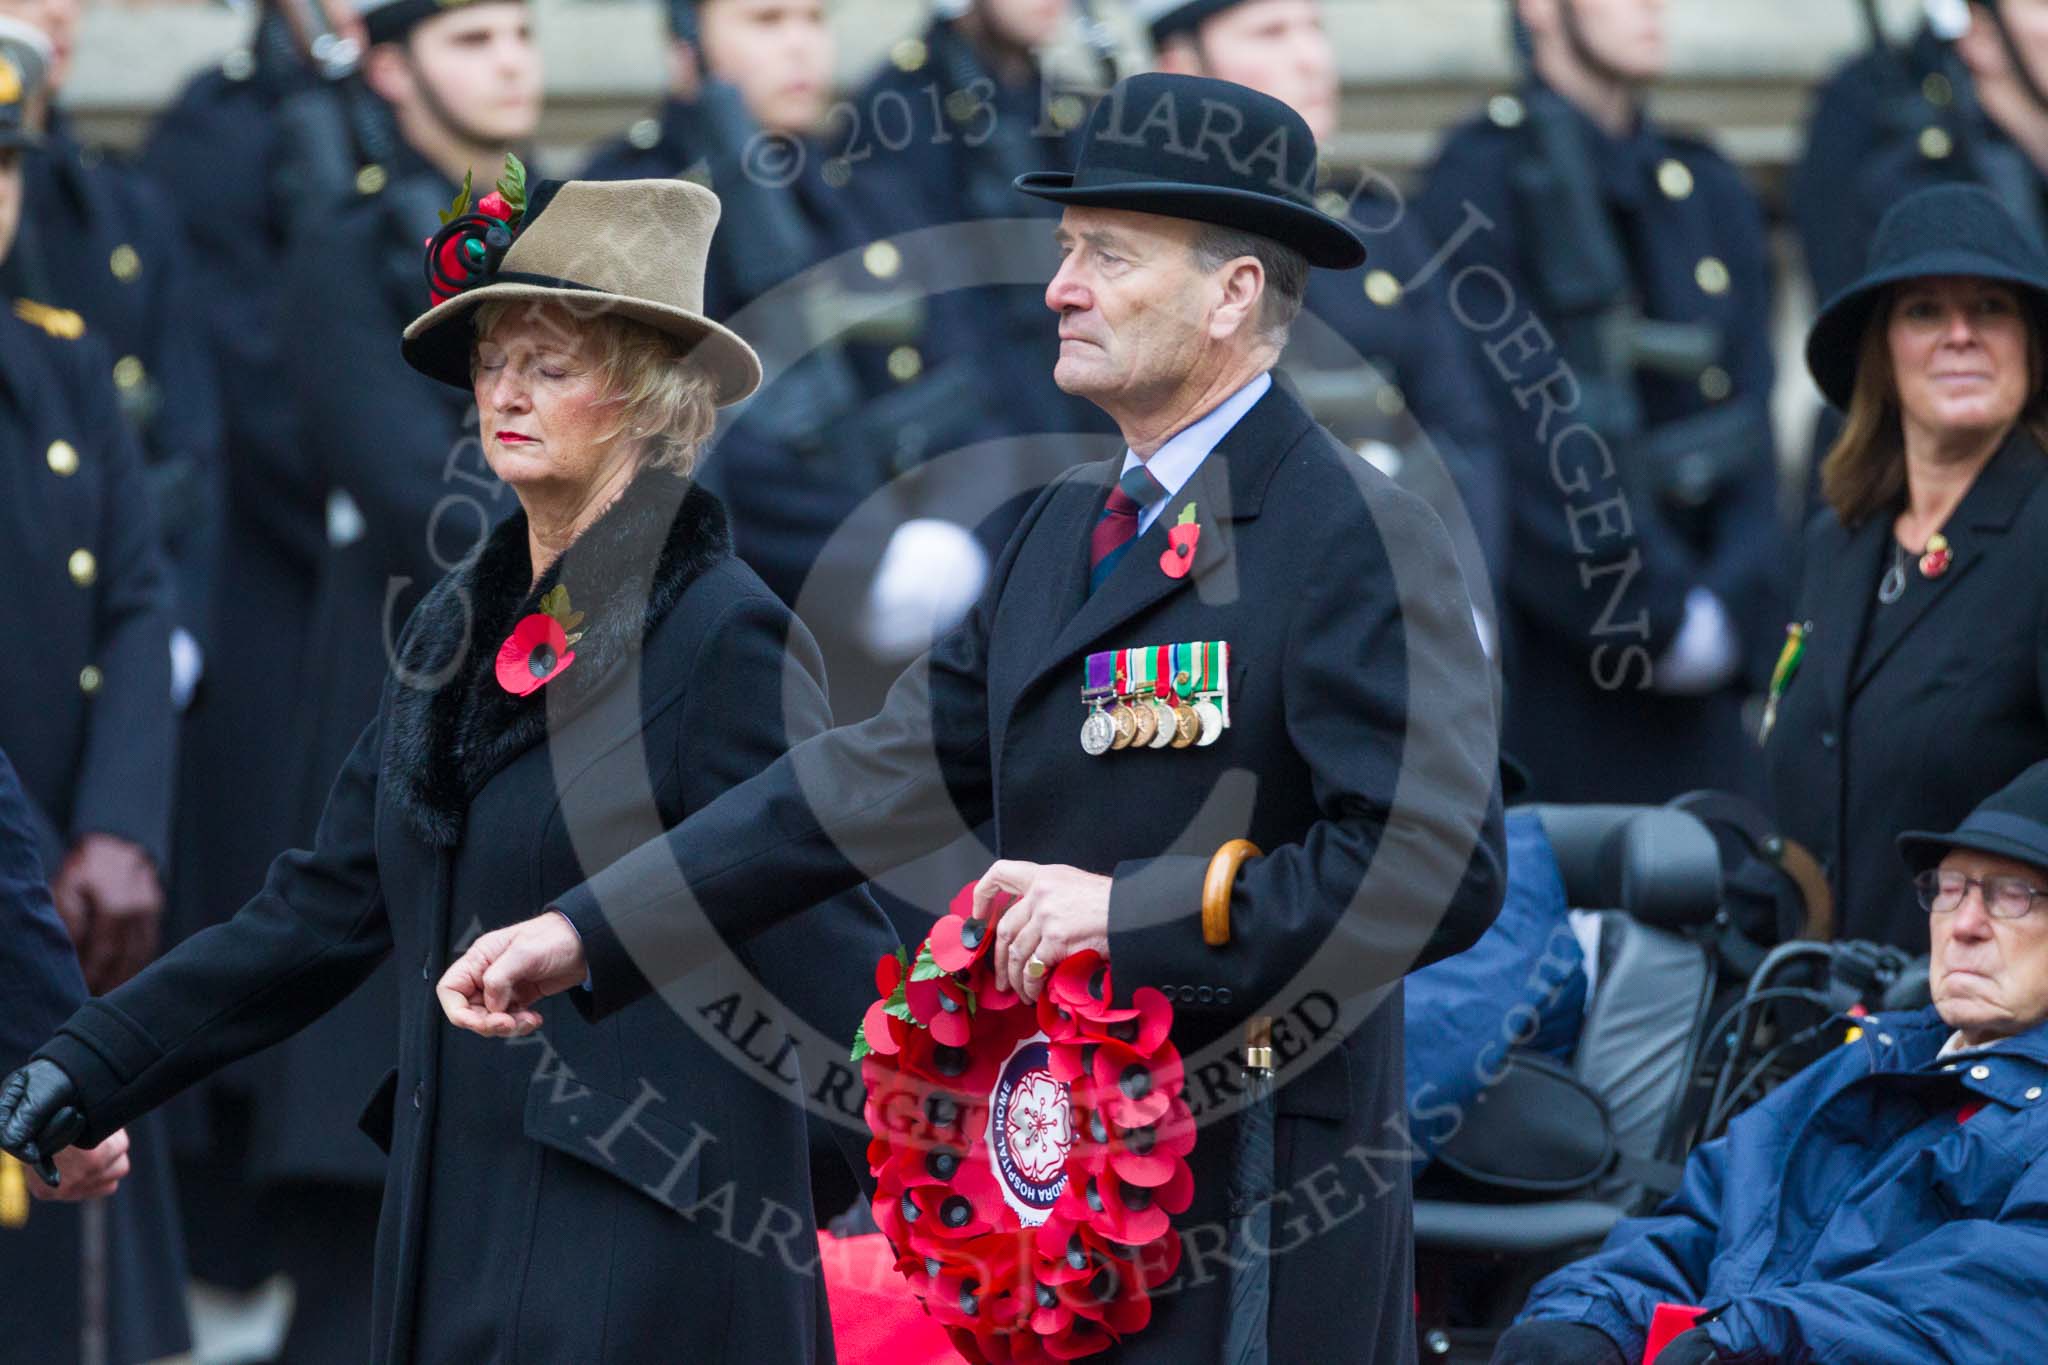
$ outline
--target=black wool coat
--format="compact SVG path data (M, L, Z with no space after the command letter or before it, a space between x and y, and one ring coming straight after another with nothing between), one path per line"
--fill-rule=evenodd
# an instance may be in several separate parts
M1811 625L1806 652L1784 695L1766 747L1770 790L1780 829L1821 859L1833 890L1838 937L1875 939L1923 954L1930 947L1927 915L1917 904L1894 840L1904 830L1950 831L1984 799L2048 753L2048 511L2048 458L2025 432L2017 430L1980 474L1944 528L1954 558L1940 578L1924 578L1909 557L1906 593L1892 605L1874 603L1880 580L1892 558L1894 508L1847 529L1830 510L1819 513L1806 534L1804 579L1794 620Z
M392 1153L378 1241L376 1299L364 1357L377 1362L830 1360L809 1197L803 1093L858 1116L859 1085L839 1062L871 989L873 961L895 944L873 903L856 890L746 947L671 994L590 1024L566 1001L549 1002L541 1032L514 1044L454 1031L432 994L443 967L477 933L512 922L702 805L826 722L814 645L755 576L732 558L722 511L708 493L649 472L531 588L524 516L499 528L478 561L443 582L408 625L397 675L337 781L313 849L281 856L262 891L229 922L197 935L120 991L79 1011L43 1052L78 1080L94 1139L232 1059L285 1036L336 1003L387 957L401 966L397 1065L364 1118ZM570 667L531 696L516 699L495 681L497 645L558 581L587 618ZM801 1017L826 1041L805 1049Z
M1400 975L1476 940L1497 913L1505 881L1491 680L1447 535L1435 515L1336 442L1276 385L1234 426L1095 594L1087 595L1089 539L1119 462L1080 466L1041 495L1008 545L976 610L898 683L878 717L810 741L685 824L554 902L583 933L594 989L570 993L597 1018L634 1008L651 983L697 968L708 924L737 933L921 854L992 818L998 855L1113 875L1108 953L1117 997L1155 985L1174 1003L1191 1104L1204 1125L1191 1162L1198 1192L1179 1224L1189 1258L1146 1331L1101 1361L1153 1365L1215 1359L1229 1308L1223 1249L1237 1126L1229 1111L1247 1017L1274 1014L1280 1060L1271 1338L1277 1360L1402 1363L1414 1360L1409 1186L1404 1147ZM1212 747L1086 755L1078 744L1085 654L1106 648L1229 641L1232 724ZM1214 851L1232 837L1248 837L1266 852L1237 879L1229 945L1207 948L1200 930L1201 885ZM1175 580L1160 569L1169 530L1190 503L1201 531L1192 571Z

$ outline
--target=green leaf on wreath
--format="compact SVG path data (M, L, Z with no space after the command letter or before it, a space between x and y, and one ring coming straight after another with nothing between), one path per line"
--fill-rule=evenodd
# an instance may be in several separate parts
M896 999L884 1005L884 1013L900 1019L913 1025L917 1022L906 1000Z
M464 180L449 209L440 212L440 222L444 225L468 211L473 187L473 172L465 172Z
M504 173L495 187L516 216L523 216L526 206L527 184L525 167L516 156L508 153L506 157Z
M868 1042L865 1033L865 1026L864 1021L857 1029L850 1056L850 1061L857 1063L861 1061L873 1051Z
M938 979L948 974L938 965L932 955L928 941L920 950L909 979L914 982Z
M1181 525L1189 525L1196 521L1197 516L1195 503L1191 502L1184 507L1180 514L1176 524Z

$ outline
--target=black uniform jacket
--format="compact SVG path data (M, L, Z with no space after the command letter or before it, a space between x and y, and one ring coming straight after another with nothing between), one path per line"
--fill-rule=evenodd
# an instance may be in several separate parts
M1696 786L1755 790L1762 776L1740 722L1743 699L1767 671L1783 607L1770 605L1789 556L1777 517L1777 481L1766 421L1774 369L1770 346L1770 269L1760 204L1733 165L1710 146L1645 120L1619 139L1572 112L1626 267L1632 299L1645 318L1717 328L1722 339L1718 362L1696 380L1640 366L1633 371L1634 394L1649 428L1728 408L1749 410L1759 440L1697 506L1660 496L1624 448L1603 452L1576 424L1580 398L1561 366L1564 325L1538 290L1536 210L1518 190L1520 168L1538 154L1529 125L1497 100L1492 118L1472 121L1450 134L1417 204L1448 258L1426 288L1445 291L1470 340L1507 454L1511 540L1504 619L1508 688L1504 743L1533 773L1536 790L1550 800L1660 802ZM1680 632L1689 590L1708 588L1720 599L1744 647L1738 679L1706 696L1654 692L1652 669Z
M0 632L15 645L4 670L6 705L0 708L0 734L30 798L46 867L53 870L77 837L98 831L141 845L162 868L166 855L174 733L169 697L170 596L142 462L106 375L105 352L90 336L69 340L9 314L0 316L0 475L5 482L0 504Z
M0 1068L14 1069L87 994L73 947L54 909L31 821L29 803L11 763L0 751Z
M1320 430L1277 385L1231 430L1093 596L1086 596L1088 539L1118 465L1081 465L1042 494L1007 547L976 610L898 683L878 717L811 741L689 822L554 902L583 933L594 989L576 998L598 1018L631 1007L656 981L690 970L707 945L703 922L734 930L785 913L937 846L993 817L998 855L1113 875L1109 954L1117 996L1155 985L1174 1002L1191 1106L1207 1120L1192 1159L1198 1189L1183 1234L1209 1251L1115 1360L1185 1363L1221 1342L1228 1296L1218 1264L1237 1124L1227 1116L1242 1022L1255 1013L1280 1014L1287 1060L1279 1102L1277 1188L1322 1181L1313 1209L1277 1245L1271 1337L1288 1360L1394 1361L1414 1358L1407 1162L1370 1157L1392 1145L1403 1105L1399 989L1374 995L1414 965L1470 945L1495 916L1504 887L1492 686L1447 537L1434 515ZM1079 745L1084 654L1097 649L1214 640L1231 644L1231 725L1212 747L1086 755ZM1249 837L1266 852L1236 882L1231 943L1209 949L1199 931L1201 884L1214 851L1232 837ZM1293 1008L1315 991L1374 999L1315 1056ZM1191 503L1201 530L1192 571L1177 580L1161 572L1169 527Z
M1927 916L1917 903L1893 840L1902 830L1951 830L1982 800L2048 754L2048 496L2048 458L2025 431L2016 431L1980 474L1944 528L1954 557L1941 577L1924 578L1909 556L1905 596L1888 606L1875 602L1879 581L1892 560L1894 511L1881 512L1851 530L1823 510L1806 532L1804 577L1795 621L1809 623L1810 637L1767 742L1770 788L1780 829L1824 861L1835 896L1838 936L1878 939L1920 954L1929 948Z
M479 560L443 582L408 625L397 679L336 782L314 848L279 857L263 890L230 921L193 937L121 990L79 1011L44 1051L76 1078L96 1137L235 1057L277 1040L339 1001L387 956L402 964L398 1067L365 1118L392 1151L378 1243L377 1294L366 1360L804 1361L830 1354L818 1337L820 1283L808 1193L804 1110L785 1100L803 1086L857 1117L860 1088L781 1047L799 1015L813 1020L840 1061L871 986L872 963L895 943L870 900L852 892L682 987L675 1006L655 999L591 1025L563 1000L550 1003L543 1030L516 1045L451 1030L432 995L445 962L478 933L521 917L768 763L791 735L816 733L827 715L812 644L778 601L735 559L716 500L664 474L648 473L531 588L524 516L498 528ZM559 581L585 616L573 663L536 693L517 699L495 680L499 644ZM763 989L803 1010L755 1003Z

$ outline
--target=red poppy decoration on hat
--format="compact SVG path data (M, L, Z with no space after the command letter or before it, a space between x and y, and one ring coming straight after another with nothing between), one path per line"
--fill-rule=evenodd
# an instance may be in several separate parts
M497 651L496 675L501 687L517 696L526 696L539 689L569 667L576 657L570 648L583 637L577 629L585 614L571 610L567 589L559 585L540 599L541 610L522 619Z
M1184 577L1193 566L1201 531L1196 521L1196 506L1191 501L1182 511L1177 523L1168 530L1168 548L1160 555L1160 567L1168 577L1176 579Z
M468 175L450 208L441 213L442 228L426 242L426 269L431 305L439 304L485 282L494 275L522 225L526 204L526 171L517 157L508 154L503 175L496 188L471 207L472 179Z
M875 1218L897 1255L896 1270L967 1361L982 1365L1073 1360L1106 1351L1150 1322L1151 1293L1174 1274L1182 1249L1170 1221L1191 1206L1195 1124L1182 1098L1183 1061L1170 1039L1173 1009L1162 992L1141 987L1128 1008L1113 1008L1108 963L1090 951L1057 964L1036 1007L996 987L990 957L996 923L1013 898L998 895L986 920L973 917L973 884L963 889L913 957L905 948L879 961L874 979L878 995L854 1042L866 1086Z

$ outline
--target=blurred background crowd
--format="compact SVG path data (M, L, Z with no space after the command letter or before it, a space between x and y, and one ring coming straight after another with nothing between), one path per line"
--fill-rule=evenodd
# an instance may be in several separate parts
M1823 455L1859 431L1848 387L1824 402L1801 350L1817 306L1858 280L1884 210L1917 186L1983 184L2036 242L2048 227L2048 1L1673 0L831 0L245 0L238 4L0 0L29 66L19 103L19 226L0 283L31 347L72 359L7 361L0 744L22 773L55 894L96 992L243 904L278 851L303 843L388 671L388 646L419 596L515 507L482 461L468 399L407 369L397 334L428 302L420 248L467 177L487 189L513 151L543 176L701 178L723 199L706 307L762 350L770 381L719 433L704 476L731 508L738 550L819 637L839 718L869 716L899 669L968 608L1025 501L1061 468L1122 451L1113 426L1052 385L1051 222L1008 187L1019 173L1066 168L1090 103L1120 75L1153 66L1247 83L1292 103L1324 148L1323 206L1354 221L1372 253L1360 270L1317 273L1281 371L1327 427L1436 505L1453 532L1503 686L1504 746L1526 798L1653 805L1705 788L1738 797L1793 909L1763 893L1759 942L1813 932L1925 954L1928 925L1888 852L1900 829L1947 828L2048 749L2041 570L2001 539L2039 480L2040 450L1983 461L1916 521L1929 490L1822 477ZM386 1070L393 966L339 1011L135 1132L137 1175L116 1200L76 1210L0 1201L0 1295L48 1329L29 1359L153 1360L189 1351L188 1278L205 1360L354 1358L382 1172L355 1112ZM1826 538L1903 498L1919 559L1899 612L1865 622L1868 585L1822 572L1856 552ZM967 871L949 864L880 889L912 939ZM1987 555L1979 607L1926 613ZM1961 734L1978 743L1968 771L1928 772L1930 756ZM2003 422L2036 415L2039 327L2032 384ZM1882 383L1847 355L1850 388ZM1817 682L1790 688L1810 644Z

